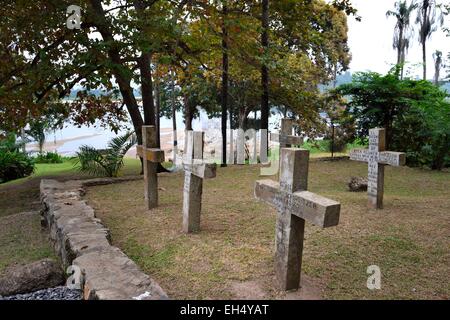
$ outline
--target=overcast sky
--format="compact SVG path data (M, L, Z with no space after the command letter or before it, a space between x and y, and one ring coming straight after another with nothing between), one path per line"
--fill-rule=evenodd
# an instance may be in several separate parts
M353 17L349 17L349 43L352 55L352 61L350 67L352 72L369 70L381 73L386 73L396 61L396 52L392 47L393 32L396 21L394 17L386 18L386 11L394 9L395 0L352 0L353 5L358 9L358 13L362 18L361 22L356 21ZM435 50L439 50L443 52L445 58L450 50L450 37L446 37L444 32L440 29L433 34L427 45L427 76L430 80L434 74L434 70L432 54ZM417 27L415 26L416 32L409 50L407 58L407 62L412 63L407 66L413 68L412 73L413 77L416 75L421 77L422 73L421 65L422 59L421 47L418 41ZM416 13L413 14L411 23L415 24ZM447 15L445 25L450 26L450 20ZM450 64L450 60L446 63Z

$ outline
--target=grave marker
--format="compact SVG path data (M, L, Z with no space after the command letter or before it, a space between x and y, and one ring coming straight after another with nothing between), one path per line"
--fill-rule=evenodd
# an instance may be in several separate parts
M281 153L281 168L278 182L271 180L261 180L256 182L255 189L255 197L277 208L275 266L277 279L282 290L298 289L300 285L305 220L323 228L335 226L339 223L340 203L307 191L309 156L309 150L294 148L282 148Z
M186 233L190 233L199 231L200 227L201 208L203 185L203 179L210 179L216 177L216 164L203 163L204 132L187 131L187 150L183 165L185 172L185 176L183 196L183 231Z
M381 128L369 129L369 149L355 149L350 152L350 159L355 161L368 162L368 205L376 209L383 209L384 180L384 169L385 165L398 166L404 166L406 161L406 157L405 153L385 151L385 129Z
M293 119L288 119L286 118L281 120L281 128L280 133L270 133L270 140L274 142L278 142L280 145L280 149L283 148L289 148L293 145L299 145L303 143L303 139L301 137L292 135L293 125Z
M145 199L148 210L158 207L158 180L157 173L158 163L164 162L165 158L163 150L157 148L157 141L156 136L157 134L155 126L142 126L143 141L143 145L137 145L137 154L143 158Z

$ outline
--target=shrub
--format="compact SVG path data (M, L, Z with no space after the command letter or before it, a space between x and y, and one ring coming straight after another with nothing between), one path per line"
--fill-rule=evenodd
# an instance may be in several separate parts
M329 152L330 148L330 142L327 140L309 140L303 144L301 147L310 151L310 153L314 153Z
M40 164L52 164L63 163L63 157L58 154L59 153L53 152L48 152L44 154L38 154L36 158L35 159L35 163Z
M31 175L34 171L34 162L32 158L25 153L15 151L11 151L0 151L0 183L2 183L13 180L25 177Z
M132 146L136 144L137 140L136 136L132 133L129 133L115 138L110 141L106 150L98 150L90 146L83 145L77 153L77 159L75 164L81 172L85 172L91 175L98 176L117 177L124 164L123 159L126 153Z
M0 183L2 183L13 180L25 177L31 175L34 171L34 162L32 158L26 153L20 151L22 144L17 142L14 134L11 133L6 135L7 136L0 140Z
M358 136L362 137L367 136L370 128L381 127L386 128L386 145L388 149L406 153L407 166L425 166L433 169L440 170L450 166L450 108L449 95L438 87L428 81L405 79L399 79L395 71L383 76L376 73L359 73L354 76L352 83L343 85L335 89L337 93L352 96L347 103L347 111L356 120Z

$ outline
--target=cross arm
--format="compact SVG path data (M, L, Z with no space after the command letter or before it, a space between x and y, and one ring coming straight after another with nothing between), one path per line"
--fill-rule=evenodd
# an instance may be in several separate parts
M278 133L270 133L270 140L274 142L291 145L299 145L303 143L303 138L298 136L294 136L288 135L289 136L281 135Z
M148 161L156 163L161 163L165 161L164 151L160 149L154 148L144 148L142 145L138 145L136 148L138 156L143 157L144 157L144 152L146 156Z
M290 194L285 192L280 191L280 187L278 182L271 180L260 180L256 182L255 191L255 197L259 200L263 201L273 206L279 210L287 210L286 214L293 214L314 224L323 228L335 226L338 225L340 213L340 203L324 197L315 194L308 191L301 191Z
M384 151L379 153L379 163L385 164L393 166L404 166L406 162L406 153L388 151Z
M183 164L184 170L190 172L194 175L199 177L203 179L208 179L215 178L216 176L217 165L214 163L196 163L195 161L191 163L185 163Z
M365 162L368 162L369 160L369 153L368 149L358 148L360 149L354 149L350 151L350 160Z

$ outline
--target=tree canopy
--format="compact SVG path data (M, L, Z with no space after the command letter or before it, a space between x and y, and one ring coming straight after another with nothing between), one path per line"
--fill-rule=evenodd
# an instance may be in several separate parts
M147 0L122 1L81 0L77 1L55 0L37 0L32 2L20 1L4 4L0 9L0 56L3 62L0 67L0 119L3 129L16 131L27 124L30 119L55 111L78 124L90 124L99 120L116 129L126 116L130 117L140 140L140 127L143 123L154 124L155 118L153 93L156 68L162 69L160 79L167 79L167 72L174 71L176 85L185 98L184 107L187 115L192 118L197 107L202 107L211 113L217 112L219 102L215 93L219 92L222 48L221 43L222 22L221 9L224 1L188 0L169 1ZM283 106L311 121L317 117L317 84L330 80L335 73L346 69L350 60L347 38L346 14L356 14L348 1L335 1L329 5L324 0L305 1L282 0L270 2L269 49L262 52L260 40L260 2L255 0L240 1L228 0L229 12L225 23L229 31L230 81L234 86L244 88L238 97L230 97L238 101L247 101L245 108L253 110L258 108L260 67L263 62L268 66L270 74L270 102L272 106ZM67 8L74 3L82 8L81 30L66 28ZM59 103L61 98L67 97L74 88L82 88L74 102ZM135 94L135 87L141 87L142 107ZM104 92L101 96L90 94L93 89Z

